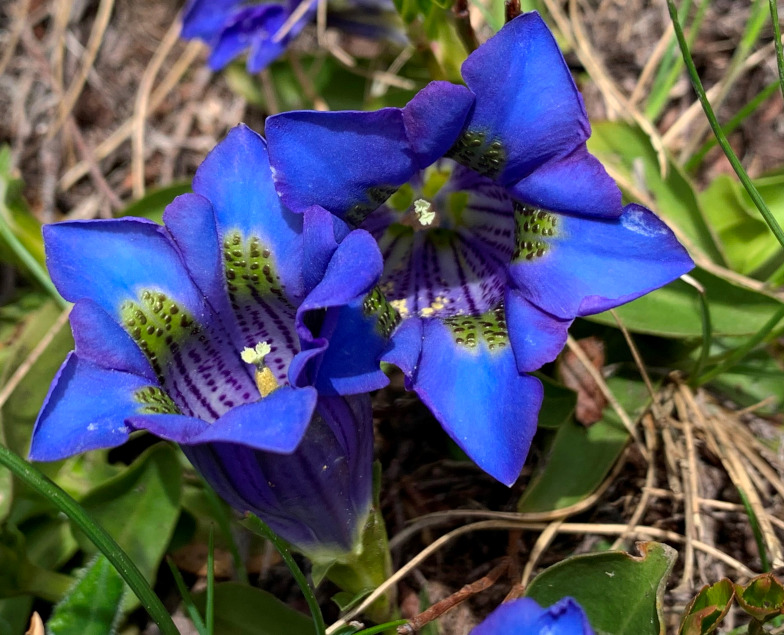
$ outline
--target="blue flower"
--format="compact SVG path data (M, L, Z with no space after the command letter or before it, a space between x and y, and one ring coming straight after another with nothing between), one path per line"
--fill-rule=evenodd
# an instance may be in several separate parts
M471 631L472 635L595 635L583 610L573 599L567 597L546 609L542 608L531 598L520 598L501 605L495 610L480 624Z
M213 70L219 70L248 49L247 69L253 73L261 71L278 58L306 26L315 20L319 0L286 0L282 2L235 0L189 0L184 11L182 36L187 39L202 39L212 48L208 63ZM383 38L404 41L392 0L331 0L328 4L328 24L345 31L376 39Z
M568 328L576 317L596 313L630 301L679 277L694 265L669 228L650 211L637 205L622 206L620 191L585 145L590 131L582 101L552 35L536 12L516 17L467 59L462 70L467 87L441 82L430 83L403 108L387 108L372 112L291 112L268 118L266 129L275 184L285 204L298 213L317 203L350 225L365 228L377 238L385 260L380 288L402 319L384 359L399 366L414 389L461 448L485 471L508 485L517 479L534 434L543 391L538 380L526 374L556 357L565 343Z
M368 513L371 499L372 424L368 392L388 382L376 363L389 331L373 290L383 265L374 239L364 231L341 232L337 243L332 215L316 207L299 216L284 209L272 185L265 141L241 125L213 150L196 173L192 193L176 198L165 211L163 227L139 218L58 223L44 228L48 270L63 297L76 303L70 316L76 347L59 370L35 426L30 455L33 460L54 460L84 451L120 445L133 430L144 429L179 444L205 478L237 509L257 513L279 534L307 553L351 550Z

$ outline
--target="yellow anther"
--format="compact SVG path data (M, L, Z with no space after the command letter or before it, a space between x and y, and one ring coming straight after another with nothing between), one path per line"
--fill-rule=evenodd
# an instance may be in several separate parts
M422 199L417 199L414 203L414 212L419 222L422 226L428 226L432 224L436 217L436 213L429 201Z
M241 353L242 360L249 364L253 364L256 368L255 375L255 379L257 387L262 398L266 397L279 387L277 380L272 370L268 368L264 362L265 357L271 352L271 346L266 342L260 342L253 348L246 347Z

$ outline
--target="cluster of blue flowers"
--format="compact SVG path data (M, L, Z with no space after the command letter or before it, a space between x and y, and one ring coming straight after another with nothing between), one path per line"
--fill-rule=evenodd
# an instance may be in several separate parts
M584 145L591 132L582 101L553 37L537 13L519 15L467 59L462 68L466 86L432 81L404 107L371 112L288 112L267 119L266 140L245 126L236 127L209 155L194 177L193 193L179 197L166 209L163 226L132 218L61 223L45 227L48 267L61 295L75 304L71 318L76 348L59 371L36 425L30 458L44 461L123 443L134 430L145 430L179 445L205 479L237 510L255 512L283 537L315 560L355 550L371 506L372 416L369 392L387 384L380 362L394 363L451 437L484 470L506 485L516 481L531 445L542 400L541 381L528 374L559 355L572 320L626 303L683 275L694 265L667 226L645 207L622 204L620 191ZM246 19L280 22L292 6L265 3L257 7L227 2L227 13L244 15L219 31L214 62L219 66L248 42L236 34ZM251 42L250 65L267 63L275 51ZM202 15L204 2L189 3L190 16ZM199 23L214 27L221 16L210 15Z
M251 1L245 0L189 0L184 10L182 36L187 39L200 39L210 46L209 66L214 70L220 70L247 50L247 68L252 74L261 71L281 55L306 26L315 21L319 2L326 2L327 24L346 32L376 39L387 39L404 43L405 37L392 0L286 0L279 2L264 0Z

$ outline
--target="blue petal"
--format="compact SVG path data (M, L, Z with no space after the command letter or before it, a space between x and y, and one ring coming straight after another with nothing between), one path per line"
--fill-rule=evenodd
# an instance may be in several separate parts
M544 239L546 248L542 256L515 261L510 267L510 272L517 286L526 299L548 313L566 319L597 313L633 300L676 279L693 268L694 263L668 227L650 211L638 205L628 205L619 220L602 220L568 216L558 217L554 235Z
M234 443L215 443L183 446L183 450L197 469L225 500L239 511L252 511L268 523L275 532L307 554L325 556L329 550L340 556L354 549L371 504L372 420L369 396L361 395L349 399L337 398L319 398L315 414L300 444L293 453L285 455L259 451Z
M339 245L335 235L334 223L335 217L322 207L314 206L305 211L303 221L304 248L303 263L303 274L305 289L308 293L320 282L326 271L333 254Z
M317 0L310 0L310 6L306 12L290 26L288 32L277 41L276 36L279 30L288 19L293 10L297 8L301 0L298 0L283 17L279 24L275 24L278 20L272 20L266 25L263 33L256 33L253 38L253 42L247 63L248 72L257 73L265 68L282 54L291 42L314 18Z
M538 379L518 373L511 346L498 346L490 351L483 341L472 348L456 343L456 337L448 326L439 319L423 320L423 337L421 343L421 357L410 378L413 388L453 439L479 467L504 484L511 485L518 478L534 435L544 389ZM409 353L412 349L410 342L403 346ZM391 361L395 357L385 354L384 361Z
M136 299L143 288L156 288L173 295L194 314L203 314L204 307L201 295L191 281L174 247L161 227L151 222L140 219L125 218L117 220L98 220L66 222L43 226L48 268L53 281L64 298L72 302L89 297L111 315L116 315L122 302L129 298Z
M413 390L412 380L416 375L422 352L424 332L423 320L419 318L409 318L404 320L394 332L387 348L383 353L382 360L395 365L404 373L407 390Z
M265 141L247 126L239 125L231 130L225 139L212 150L197 170L193 183L193 191L210 201L214 210L219 239L222 243L230 232L238 232L245 238L255 235L272 254L271 258L283 285L286 296L292 300L302 295L301 272L302 263L302 218L291 213L283 206L275 190Z
M576 149L569 154L549 161L516 183L509 183L508 188L515 197L530 204L559 212L596 217L616 217L620 215L622 206L621 195L615 183L609 176L599 161L583 146Z
M312 387L297 389L285 386L277 389L266 397L256 402L238 406L231 409L211 424L200 425L198 420L179 417L182 425L172 425L174 421L161 416L131 416L128 421L134 428L145 429L163 438L187 445L221 442L239 444L255 449L283 453L289 453L295 450L306 430L316 405L317 393Z
M467 85L476 94L475 107L466 124L465 150L469 153L463 160L473 155L478 160L497 141L493 164L483 166L486 171L504 185L512 188L526 202L544 205L555 211L590 214L613 217L620 215L621 199L619 190L594 159L584 151L584 143L591 133L582 99L553 37L538 13L527 13L508 23L493 37L471 54L461 69ZM558 183L552 172L574 176L581 186L588 183L589 187L576 191L571 182ZM516 188L516 184L538 170L545 170L542 174Z
M406 133L419 168L423 169L442 157L453 145L461 131L474 100L472 93L465 87L442 81L434 81L421 90L402 110Z
M140 391L155 387L148 379L124 372L102 368L71 353L67 358L54 380L35 424L30 453L30 460L43 461L57 460L89 450L114 447L126 441L131 431L123 422L127 417L137 413L146 406L134 396Z
M496 609L478 626L472 630L470 635L499 635L503 633L513 633L521 635L595 635L581 607L571 598L567 597L546 609L541 608L532 598L521 598L502 604Z
M340 244L332 256L323 279L304 300L298 311L298 331L304 347L325 351L321 359L313 358L314 365L308 370L298 367L290 369L293 376L306 372L322 394L355 394L377 389L387 384L388 380L380 369L378 359L387 342L388 334L394 325L386 321L392 320L389 309L379 292L371 293L379 278L383 267L382 259L375 240L364 230L356 230L348 235ZM308 326L309 314L328 309L316 337Z
M416 172L419 166L409 145L402 110L395 108L386 108L373 112L317 112L303 111L283 113L266 119L266 131L276 187L286 205L294 211L301 212L314 205L320 205L332 213L355 224L359 224L366 214L375 209Z
M547 313L532 304L518 291L512 287L507 287L504 302L510 340L519 372L531 372L554 360L563 348L566 342L569 328L573 320L558 318Z
M242 0L215 2L215 0L189 0L184 9L183 22L181 36L186 39L199 38L209 42L220 33L228 20L238 7L242 5Z
M209 200L198 194L186 194L177 197L164 210L163 220L191 277L215 310L221 315L229 309L224 283L224 278L214 212Z
M148 359L144 355L139 347L109 314L92 300L82 299L75 304L69 317L79 359L91 362L108 370L122 371L144 377L155 383L156 378Z
M533 629L535 624L539 617L545 613L545 609L539 606L537 602L529 598L520 598L500 605L480 624L471 631L470 635L500 635L504 633L519 633L523 635L540 635L538 630Z
M287 16L284 8L278 4L264 4L257 6L251 6L240 8L236 11L226 20L218 38L214 42L213 49L209 58L209 66L214 70L220 70L252 45L256 48L259 42L268 44L270 48L274 49L274 55L269 61L278 56L285 48L285 42L273 43L273 37L285 20ZM249 67L249 71L256 72Z

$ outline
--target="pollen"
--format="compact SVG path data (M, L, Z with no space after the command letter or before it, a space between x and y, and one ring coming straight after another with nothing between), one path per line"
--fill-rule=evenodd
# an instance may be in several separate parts
M408 305L408 299L404 298L390 301L389 303L393 308L397 310L401 318L404 319L408 318L410 315L410 311Z
M422 199L417 199L414 203L414 212L420 224L426 227L431 225L435 219L436 213L432 205L429 201Z
M241 357L243 361L256 367L255 376L255 380L257 388L262 398L266 397L279 387L277 380L272 370L267 367L264 362L265 357L271 352L271 345L267 342L259 342L254 348L246 347L241 353Z
M264 359L271 351L271 346L266 342L260 342L253 348L247 347L242 351L241 356L242 360L250 364L257 365L255 366L263 365Z

